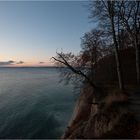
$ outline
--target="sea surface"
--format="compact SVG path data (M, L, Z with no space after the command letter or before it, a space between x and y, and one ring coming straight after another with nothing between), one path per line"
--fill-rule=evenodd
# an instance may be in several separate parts
M77 94L73 92L73 85L71 84L65 85L64 82L60 82L60 72L58 68L0 68L0 138L4 139L5 138L9 139L16 138L29 138L27 139L34 138L38 139L43 138L60 138L64 131L72 114L75 102L77 98Z

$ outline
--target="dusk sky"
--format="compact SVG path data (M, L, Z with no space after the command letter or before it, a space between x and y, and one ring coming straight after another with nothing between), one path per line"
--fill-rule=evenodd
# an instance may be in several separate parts
M50 60L51 57L56 55L56 50L61 52L61 47L64 52L70 52L78 53L80 50L80 37L82 37L84 33L90 30L94 25L93 23L88 23L91 21L88 19L89 13L88 8L84 5L88 5L88 1L44 1L40 2L38 1L34 1L27 2L29 1L19 2L21 1L13 2L4 2L0 1L0 66L46 66L51 65Z

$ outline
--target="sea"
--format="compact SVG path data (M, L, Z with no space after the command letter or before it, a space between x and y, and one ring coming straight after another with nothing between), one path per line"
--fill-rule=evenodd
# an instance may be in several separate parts
M74 85L71 83L65 85L65 79L61 80L61 71L57 68L0 68L0 138L3 139L52 139L61 138L62 135L67 127L69 121L71 117L78 94L74 90Z

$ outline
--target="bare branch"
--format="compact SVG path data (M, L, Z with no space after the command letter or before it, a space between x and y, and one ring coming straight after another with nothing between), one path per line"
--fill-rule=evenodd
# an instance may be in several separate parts
M71 71L85 78L93 88L96 88L95 84L80 70L75 69L74 67L70 65L60 53L57 53L57 54L63 61L60 60L54 57L52 57L54 60L59 62L63 64L68 67Z

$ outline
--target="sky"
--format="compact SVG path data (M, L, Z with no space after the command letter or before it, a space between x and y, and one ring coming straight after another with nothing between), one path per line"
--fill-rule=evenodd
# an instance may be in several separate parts
M0 1L0 66L47 66L54 65L50 59L51 57L56 55L56 51L71 52L77 54L80 50L80 44L81 40L80 39L84 34L86 32L90 30L94 25L93 23L89 23L90 21L88 18L89 14L88 7L88 1L13 1Z

